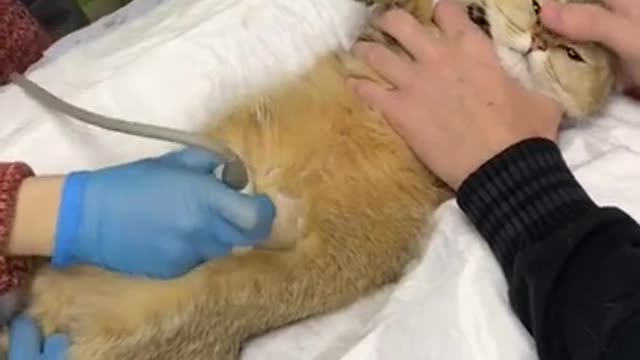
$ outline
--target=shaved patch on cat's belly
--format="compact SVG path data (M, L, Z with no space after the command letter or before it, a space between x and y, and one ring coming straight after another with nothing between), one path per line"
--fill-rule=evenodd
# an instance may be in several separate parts
M272 233L265 246L271 249L289 249L295 246L298 240L304 236L306 214L307 212L302 201L280 192L271 195L277 210L276 218L274 222Z

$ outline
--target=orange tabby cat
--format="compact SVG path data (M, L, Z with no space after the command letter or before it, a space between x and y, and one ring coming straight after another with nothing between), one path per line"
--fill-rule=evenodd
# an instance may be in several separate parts
M28 312L42 323L46 332L63 331L72 337L71 359L124 360L214 359L219 360L237 359L243 342L265 332L302 319L338 309L400 277L406 265L417 253L419 240L434 209L451 196L451 192L424 167L378 113L362 105L344 81L349 76L361 76L384 82L342 50L337 50L324 55L304 74L247 99L214 128L207 130L211 137L223 139L242 156L249 168L256 190L271 195L279 212L268 246L282 249L257 248L207 263L178 279L161 281L133 278L83 266L60 272L45 267L35 277ZM431 3L425 0L367 1L367 3L404 7L430 27ZM367 38L385 41L386 37L369 28Z

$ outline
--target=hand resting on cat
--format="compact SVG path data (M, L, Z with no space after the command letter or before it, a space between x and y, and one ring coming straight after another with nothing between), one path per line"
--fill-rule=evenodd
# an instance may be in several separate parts
M640 96L640 40L637 36L640 32L640 2L636 0L605 0L609 9L589 4L573 4L559 5L553 2L546 3L541 14L541 18L544 24L565 37L580 41L590 41L597 42L608 48L616 54L620 62L622 72L621 80L624 87L633 91L636 96Z
M466 177L489 158L517 140L532 136L555 139L560 117L560 109L557 102L546 96L529 92L506 73L499 63L492 41L474 24L469 20L463 7L452 1L440 1L436 7L434 19L441 31L439 36L426 32L421 24L413 20L410 14L401 10L393 10L380 17L377 22L379 27L394 37L411 52L415 62L405 61L382 46L362 42L355 45L353 52L395 85L395 90L390 91L368 80L354 81L355 89L368 104L381 110L391 124L405 139L425 164L456 190ZM425 114L429 114L429 126L425 126Z
M561 95L565 89L589 88L588 79L598 79L598 56L589 50L589 45L546 36L541 39L538 30L541 12L569 33L583 31L582 39L600 40L617 51L628 84L638 85L640 44L634 37L639 26L626 19L640 20L640 3L636 0L609 0L607 4L622 15L611 15L590 5L576 5L560 17L552 18L557 8L551 0L482 1L483 8L473 1L468 2L467 12L488 35L503 40L511 49L520 48L513 57L499 47L497 57L490 41L468 21L464 10L448 0L442 0L434 10L439 32L427 32L405 12L395 10L381 17L376 24L410 52L413 62L371 44L358 44L353 51L394 85L385 89L367 81L354 82L355 90L367 104L384 112L388 121L427 165L457 190L456 201L491 249L502 268L509 287L508 294L514 312L534 338L539 360L618 359L640 359L640 251L640 225L621 209L598 206L576 180L555 143L560 118L557 103L564 105L565 114L576 103ZM544 69L536 75L556 91L548 92L535 83L530 94L508 78L498 65L499 60L511 64L524 59L527 70ZM583 99L599 92L593 86ZM582 12L593 22L578 18ZM523 75L510 66L511 74ZM579 76L585 69L591 77ZM502 28L494 26L501 23L509 25Z

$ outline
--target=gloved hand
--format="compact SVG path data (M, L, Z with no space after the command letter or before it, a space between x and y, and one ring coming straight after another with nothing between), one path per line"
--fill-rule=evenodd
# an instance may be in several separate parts
M69 340L67 336L59 334L52 335L43 341L41 332L36 322L26 316L22 315L13 320L10 326L9 333L9 349L8 360L65 360L69 345Z
M217 180L212 173L220 163L213 155L201 150L187 149L162 156L95 171L71 173L65 182L60 209L52 261L54 265L63 266L78 263L87 263L120 272L155 277L172 277L181 275L206 260L227 255L233 246L252 246L269 236L275 215L275 209L270 199L263 195L249 196L233 190Z

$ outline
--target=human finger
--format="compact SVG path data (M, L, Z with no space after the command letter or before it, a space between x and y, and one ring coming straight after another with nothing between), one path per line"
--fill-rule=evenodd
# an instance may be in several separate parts
M396 93L383 87L382 85L375 83L369 80L361 79L350 79L349 84L358 98L366 105L381 112L386 115L394 107L398 105L399 100Z
M157 160L168 165L178 166L201 172L210 173L221 163L220 159L212 153L205 150L194 148L188 148L172 152L157 158Z
M394 9L386 12L374 21L375 26L395 39L410 55L413 59L424 59L428 56L433 53L433 47L436 38L428 33L423 25L414 17L409 13L400 9Z
M478 29L469 18L465 9L460 3L454 0L441 0L435 5L434 12L434 22L445 36L454 37L466 31L477 31Z
M247 232L237 227L223 218L217 217L212 220L211 227L210 238L203 238L200 244L198 244L198 250L202 260L205 261L229 254L234 246L254 246L269 237L269 233L260 233L251 231Z
M40 354L40 348L42 341L42 336L39 328L36 322L27 316L21 315L12 321L9 331L9 354L8 359L12 360L27 359L38 359Z
M551 29L563 35L576 41L591 41L600 43L609 48L620 55L624 55L632 51L629 39L630 34L633 34L633 29L630 22L626 19L602 7L589 4L568 4L560 6L552 2L546 1L542 7L541 18L544 24Z
M605 0L603 1L607 8L611 9L614 13L619 14L631 19L636 18L640 15L640 3L636 0Z
M389 82L396 86L400 86L407 83L412 77L410 63L384 46L379 44L368 42L357 42L354 46L352 51L356 58L361 60Z
M67 354L70 342L68 336L60 334L56 334L48 337L45 341L43 348L43 360L62 360L66 359Z

